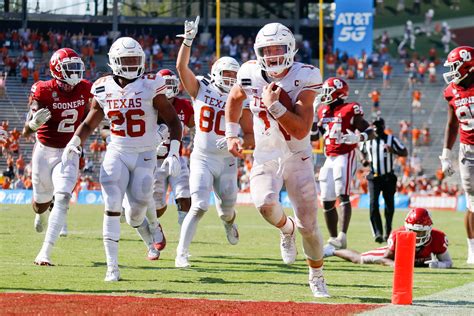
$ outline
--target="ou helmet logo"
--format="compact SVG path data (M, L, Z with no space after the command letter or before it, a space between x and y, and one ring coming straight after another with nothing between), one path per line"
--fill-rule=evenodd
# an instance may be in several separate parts
M333 82L337 89L339 89L343 88L343 83L338 79L334 79Z
M462 61L470 61L471 59L471 55L469 51L462 49L464 50L460 50L459 53L460 57L464 60Z

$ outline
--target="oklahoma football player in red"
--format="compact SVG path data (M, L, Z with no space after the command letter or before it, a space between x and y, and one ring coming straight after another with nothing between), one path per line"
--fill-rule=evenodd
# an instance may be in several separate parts
M318 125L323 134L325 147L326 160L319 173L319 179L321 198L323 202L324 214L330 236L328 243L338 249L344 249L347 245L346 236L351 216L350 189L352 178L356 170L356 148L359 143L373 138L374 134L370 124L364 119L362 107L356 102L346 102L349 92L349 86L343 79L332 77L323 82L322 91L314 102L321 105L317 108ZM342 211L341 231L338 235L338 214L335 204L338 197ZM359 130L361 134L354 134L355 130Z
M425 208L414 208L406 215L404 226L392 231L388 240L388 245L361 254L351 249L344 249L336 250L333 246L325 248L325 258L333 255L357 264L369 264L373 263L391 266L393 266L394 262L396 245L396 233L402 231L412 231L416 233L415 267L425 267L442 269L443 268L452 268L452 261L447 249L448 245L448 241L446 235L442 231L432 228L433 224L430 214Z
M448 85L443 93L448 104L448 117L445 131L444 146L440 160L441 160L442 170L446 176L450 176L454 174L454 170L451 158L451 150L456 140L459 131L460 137L459 160L459 167L463 188L466 193L468 210L465 215L465 226L467 234L468 250L468 255L467 264L474 264L474 48L469 46L461 46L454 49L450 52L444 65L450 68L449 72L444 73L443 77Z
M47 211L54 196L54 202L43 246L35 260L35 264L42 265L51 265L50 255L53 246L66 222L66 216L72 192L77 180L79 165L79 156L65 165L61 164L61 157L63 150L86 115L92 95L90 92L92 84L88 80L83 80L84 64L78 54L70 48L62 48L54 53L50 61L50 69L53 79L46 81L39 81L32 86L29 104L30 112L22 134L26 137L35 132L37 141L33 151L32 161L33 209L36 214L35 227L37 232L42 232L47 218Z

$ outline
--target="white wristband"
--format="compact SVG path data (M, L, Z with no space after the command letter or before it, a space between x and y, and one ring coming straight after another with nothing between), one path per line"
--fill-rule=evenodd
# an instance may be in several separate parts
M79 136L75 135L73 135L73 136L69 142L70 145L72 145L76 147L80 147L81 143L81 140Z
M360 134L362 137L362 142L363 142L367 141L368 137L368 134L364 132Z
M269 113L276 119L277 119L284 115L287 111L286 107L282 105L279 101L276 101L272 103L268 108Z
M192 46L193 39L184 38L183 43L185 46L190 47Z
M227 138L234 137L238 137L239 135L240 128L240 124L233 122L227 122L226 124L225 133L225 137Z
M451 158L451 149L445 148L443 148L442 155L441 154L441 159L446 159L450 160Z
M180 141L176 140L171 140L170 142L170 146L168 156L173 156L173 155L178 157L180 156L179 154L180 144L181 146Z

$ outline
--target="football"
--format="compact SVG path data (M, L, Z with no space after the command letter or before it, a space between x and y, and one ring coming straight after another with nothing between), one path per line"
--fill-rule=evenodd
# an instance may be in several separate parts
M279 96L279 102L284 106L285 106L288 111L294 112L294 105L291 98L287 92L282 88ZM272 90L274 91L280 86L275 85L274 85Z

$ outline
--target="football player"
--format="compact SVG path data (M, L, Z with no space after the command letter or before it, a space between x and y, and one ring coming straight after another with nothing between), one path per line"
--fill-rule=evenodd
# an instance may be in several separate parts
M323 274L323 241L317 222L317 197L312 160L312 148L310 142L310 132L313 120L313 102L322 82L319 69L310 65L294 62L296 51L294 35L287 27L279 23L270 23L261 28L256 37L254 47L257 60L251 60L242 65L237 76L237 83L232 89L226 102L226 134L228 151L235 156L240 156L242 145L239 136L239 120L243 102L247 97L251 98L250 109L253 114L253 127L255 139L254 161L250 178L250 189L253 202L265 220L280 230L280 247L283 263L292 264L297 258L297 249L295 240L296 228L302 236L304 253L309 267L309 284L314 297L329 297ZM286 215L279 201L279 195L284 183L294 210L294 218ZM281 104L280 97L282 93L286 93L292 104Z
M448 114L444 142L444 147L440 158L443 172L448 177L454 174L451 151L457 138L457 134L460 133L459 164L460 174L463 188L466 194L467 202L469 211L466 212L464 221L467 234L468 252L467 264L474 264L474 48L469 46L461 46L452 50L448 55L444 66L449 67L449 71L443 74L444 79L448 85L444 91L445 98L448 103Z
M357 167L356 156L356 149L359 142L363 142L374 137L373 130L370 125L363 117L362 107L357 102L346 102L349 92L349 86L344 80L334 77L330 77L323 84L321 93L317 96L315 104L319 105L317 109L318 125L323 134L326 159L319 173L319 181L321 198L323 202L325 220L330 236L328 243L333 245L336 249L346 248L347 242L346 236L352 212L350 200L350 186ZM338 226L339 218L336 206L336 198L339 198L342 215L340 222L341 230L338 235ZM361 134L354 133L357 129Z
M215 62L211 69L211 81L201 76L196 77L188 65L190 57L192 43L197 33L199 21L199 15L195 21L185 22L185 33L177 36L184 38L178 54L176 67L185 90L192 98L195 115L196 134L194 140L194 146L190 160L190 177L191 207L183 222L175 262L175 266L180 268L189 267L189 247L195 234L198 223L208 209L211 191L214 190L217 212L224 226L228 242L233 245L237 244L239 240L238 226L234 223L236 216L235 205L238 191L237 182L237 160L225 150L217 148L216 142L225 135L225 113L224 108L228 93L236 81L236 76L240 66L235 59L228 57L222 57ZM253 139L251 136L245 139Z
M97 79L91 89L93 96L90 112L69 143L62 156L63 164L77 158L85 141L105 117L110 121L110 140L101 166L100 180L105 207L103 226L103 239L106 256L107 266L105 281L120 281L120 274L118 266L118 244L120 236L120 217L122 209L122 202L126 193L130 207L125 210L126 222L137 230L146 244L153 244L153 236L145 217L148 204L152 197L153 174L156 167L156 148L161 140L157 136L158 124L157 126L158 113L170 128L170 152L162 165L171 175L178 176L180 171L179 152L181 133L181 125L174 109L165 96L166 86L163 78L154 74L145 74L145 53L137 41L129 37L121 37L114 42L108 54L113 74Z
M166 195L168 184L172 187L178 210L178 222L180 226L189 210L191 203L191 198L189 186L189 170L185 159L181 156L180 160L181 166L181 172L179 177L171 177L161 169L155 174L154 191L154 197L156 205L156 209L157 217L160 218L166 210ZM167 86L166 95L170 102L174 107L183 126L190 128L195 127L194 116L194 111L191 102L187 99L176 97L179 93L179 80L175 73L168 69L163 69L157 73L164 78ZM157 149L158 159L158 166L160 167L162 162L168 154L169 144L169 138L165 136L164 140ZM160 128L165 128L166 132L162 133L167 135L167 126L165 125Z
M430 214L425 208L414 208L406 216L404 225L398 229L391 232L388 241L388 245L368 252L360 253L350 249L337 249L330 244L329 247L325 247L325 257L332 256L336 256L351 262L358 264L380 264L389 266L393 266L397 239L396 238L397 232L412 231L416 233L416 244L415 259L414 263L415 267L425 267L442 269L452 267L452 261L448 251L448 241L446 236L442 231L432 228L433 224Z
M30 111L23 130L23 135L27 137L36 132L37 141L34 147L32 158L33 208L36 214L35 223L36 232L42 232L47 219L47 213L54 196L54 201L43 245L34 262L38 265L52 265L50 256L52 249L66 222L66 215L73 190L76 184L79 168L79 155L65 164L61 164L61 156L66 146L85 117L89 108L89 104L92 97L90 90L92 85L88 80L83 80L84 64L78 54L70 48L63 48L56 51L52 56L50 62L50 71L53 79L46 81L39 81L32 86L29 102Z

